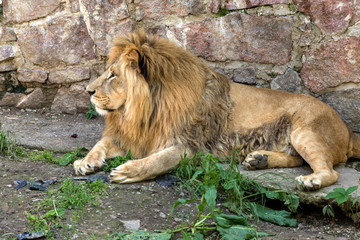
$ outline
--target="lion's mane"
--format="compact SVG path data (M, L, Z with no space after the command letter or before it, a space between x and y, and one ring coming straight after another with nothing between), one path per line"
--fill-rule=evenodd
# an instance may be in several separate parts
M153 36L146 35L144 31L138 31L126 37L116 37L109 53L108 67L118 61L119 69L128 86L126 103L122 109L111 112L106 115L106 127L103 135L119 136L115 139L125 152L130 149L135 157L143 157L177 143L182 143L187 147L195 150L202 149L225 152L229 146L228 126L230 121L232 105L229 94L230 87L227 78L208 67L194 55L166 39Z

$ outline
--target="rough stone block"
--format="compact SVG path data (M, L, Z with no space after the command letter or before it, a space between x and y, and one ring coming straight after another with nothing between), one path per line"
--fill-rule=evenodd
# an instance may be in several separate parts
M53 12L60 4L61 0L3 0L3 7L4 23L20 23L47 16L49 14Z
M18 38L19 45L26 60L36 65L45 66L50 68L57 67L60 65L71 65L80 63L83 60L90 60L95 58L94 47L94 43L89 34L84 20L82 16L71 16L67 17L59 17L48 21L43 25L30 28L24 31Z
M33 70L29 69L19 68L17 72L17 79L21 82L32 82L45 83L45 82L47 78L47 74L45 71L39 70Z
M254 85L256 84L256 81L255 68L251 67L245 67L247 68L237 69L234 72L234 79L233 79L235 82L247 84Z
M300 93L304 92L304 87L303 87L301 79L298 73L291 69L288 69L284 74L280 75L273 79L270 85L272 89L281 90L296 93Z
M13 28L5 27L0 27L0 40L1 42L16 41L17 38Z
M168 0L151 0L145 1L137 0L135 1L136 9L136 20L138 21L146 19L160 20L170 15L182 16L186 16L190 14L195 15L205 12L205 8L202 0L189 0L191 1L176 0L172 1Z
M13 59L15 56L15 52L13 48L13 46L9 45L3 45L1 46L0 47L0 62L5 61L11 59Z
M38 109L43 107L47 105L47 103L48 103L44 94L41 88L35 88L33 92L32 92L28 95L23 96L19 101L16 106L18 108L24 109L27 108L34 109Z
M305 84L305 86L313 92L317 93L329 87L335 87L345 83L360 83L360 37L345 37L335 41L330 41L321 45L319 48L310 50L304 53L303 66L300 72L300 75Z
M211 12L214 13L218 13L221 7L221 0L211 0L210 5L209 7Z
M336 91L322 94L319 98L326 103L336 110L340 115L344 121L352 130L356 132L360 132L360 89L350 89L348 90L340 91Z
M17 69L17 67L12 60L8 60L10 61L5 61L0 63L0 72L5 72L12 71Z
M20 100L22 98L26 96L25 94L21 93L11 93L7 92L3 97L0 102L0 106L16 106Z
M217 61L236 60L260 63L283 64L287 63L290 59L293 44L291 38L293 23L293 18L289 17L265 17L250 15L239 13L232 13L223 17L201 22L192 23L182 27L170 27L170 31L174 33L175 38L182 43L185 47L198 56L202 57L210 61Z
M69 88L60 88L57 93L51 107L51 111L55 113L62 113L75 114L79 112L86 112L88 109L90 98L89 94L86 92L85 87L79 84L75 84Z
M129 17L129 13L127 5L126 0L113 1L109 0L81 0L81 4L85 7L86 14L88 15L90 25L89 26L89 30L94 38L95 43L99 50L99 53L104 56L107 55L112 40L115 36L120 34L124 35L133 29L133 25L131 19L124 20Z
M313 21L323 32L331 34L337 34L345 32L349 25L353 17L356 13L356 11L352 1L340 0L319 0L315 1L311 0L294 0L294 3L300 11L307 15L309 15Z
M58 84L67 83L71 83L78 82L83 80L90 79L90 70L87 66L82 68L72 68L64 70L54 70L50 71L49 78L49 83L54 83Z

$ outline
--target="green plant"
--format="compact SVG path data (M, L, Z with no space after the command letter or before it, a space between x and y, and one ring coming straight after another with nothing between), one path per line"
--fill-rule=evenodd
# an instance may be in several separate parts
M54 157L54 153L53 152L48 150L40 151L35 150L35 151L29 153L29 156L30 160L35 161L42 161L52 163L58 163L58 159Z
M89 119L95 118L97 115L97 113L94 106L90 103L89 108L88 106L89 110L90 111L86 112L86 118Z
M351 186L346 190L343 188L334 188L332 192L328 193L325 198L329 199L334 198L338 204L339 205L351 199L351 193L357 190L358 186Z
M0 153L4 154L10 158L13 159L17 159L17 158L25 155L25 151L21 147L17 145L16 140L15 140L13 135L9 132L3 132L2 129L1 122L0 124Z
M221 17L225 16L230 13L231 13L231 11L224 8L220 8L218 13L216 15L217 17Z
M299 204L299 198L295 195L282 190L270 190L263 187L257 183L241 175L235 157L235 150L233 155L230 159L230 165L226 168L221 164L222 160L210 154L202 153L198 153L191 159L184 156L175 172L176 175L182 179L187 179L181 183L186 186L196 195L201 195L200 204L197 205L198 213L194 221L189 225L181 228L175 231L190 231L193 237L205 230L216 230L222 237L227 238L231 236L241 236L237 239L246 239L249 237L258 237L266 233L258 233L254 227L248 226L246 219L249 213L262 219L283 226L296 226L296 220L291 217L291 213L285 210L276 210L268 208L264 206L266 199L281 201L290 210L295 212ZM225 199L224 206L239 215L229 215L221 214L221 210L215 206L217 206L218 199ZM187 203L196 200L195 199L179 199L174 206L171 214L178 205ZM210 212L205 215L204 213L206 209ZM215 222L205 223L211 219Z
M67 153L61 157L55 160L59 163L59 165L63 166L67 166L68 164L72 164L76 159L85 157L88 152L88 149L84 148L85 147L81 148L77 147L77 148L75 151Z
M329 205L324 206L322 210L324 216L326 216L326 215L333 218L335 217L335 213L331 205L327 204Z
M67 211L73 211L74 213L72 218L74 223L79 219L78 215L84 210L86 206L90 204L95 206L99 204L99 197L107 193L109 187L108 184L98 181L90 183L82 182L78 183L74 183L71 178L69 178L62 181L61 185L58 188L47 190L47 196L44 200L40 201L37 208L33 208L30 212L25 211L29 226L36 232L44 231L48 238L53 238L52 231L54 228L65 227L62 223L62 219ZM44 215L40 213L45 212Z
M125 162L129 160L133 160L133 158L131 152L132 151L128 151L127 155L125 157L121 156L118 156L111 160L106 163L108 164L103 167L103 171L108 172L109 172L114 168L115 168L120 165L124 164Z
M341 188L334 188L332 192L328 193L325 198L330 199L335 199L338 205L340 205L350 200L352 196L352 193L356 191L358 188L358 186L352 186L347 189ZM360 199L360 197L354 197L353 201L352 202L352 206L350 210L353 216L359 211ZM329 216L334 217L335 214L331 204L329 204L323 207L323 214Z

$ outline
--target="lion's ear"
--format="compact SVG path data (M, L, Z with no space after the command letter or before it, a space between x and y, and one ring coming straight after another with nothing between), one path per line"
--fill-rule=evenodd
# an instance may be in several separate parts
M133 69L135 70L136 69L140 74L139 61L140 56L138 51L134 49L130 51L127 55L127 60L130 64Z

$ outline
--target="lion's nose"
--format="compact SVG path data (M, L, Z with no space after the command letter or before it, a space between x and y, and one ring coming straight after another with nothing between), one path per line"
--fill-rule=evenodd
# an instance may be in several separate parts
M96 92L94 91L89 91L88 89L88 94L89 92L90 96L94 94Z

